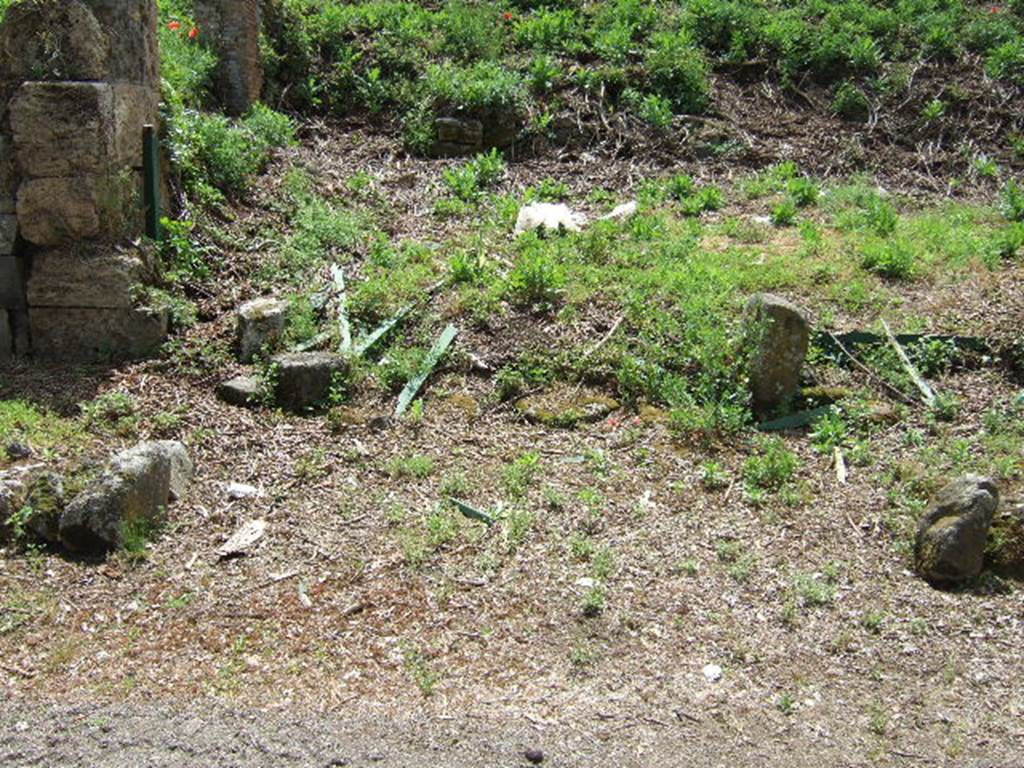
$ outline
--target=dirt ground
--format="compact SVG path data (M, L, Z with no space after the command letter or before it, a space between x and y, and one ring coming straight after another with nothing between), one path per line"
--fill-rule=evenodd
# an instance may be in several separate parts
M569 432L532 425L493 398L492 379L454 366L431 381L424 419L381 425L369 419L336 433L324 420L233 408L215 399L212 386L231 369L183 377L154 360L110 369L18 364L2 372L0 398L26 396L66 413L101 392L129 393L143 414L174 411L197 468L196 481L144 561L79 562L50 553L0 557L0 588L17 629L0 635L0 764L7 766L525 766L524 749L542 749L548 766L911 765L1024 766L1024 591L998 580L955 591L936 590L917 578L886 524L889 503L876 475L903 454L906 432L925 425L920 411L883 430L872 443L882 466L852 469L846 485L800 433L785 436L787 446L801 457L802 504L751 504L736 483L751 445L682 445L671 439L661 414L622 412ZM298 154L323 159L326 192L359 169L414 180L396 195L395 235L441 238L447 225L429 217L429 190L437 186L438 164L396 159L388 144L363 135L316 134L315 127ZM535 513L524 536L513 541L507 528L457 519L455 535L423 554L413 540L456 481L481 507L495 509L504 500L507 466L529 451L539 454L539 471L520 505ZM935 330L1008 333L1021 317L1020 270L930 288ZM511 166L510 186L553 175L581 191L598 184L628 188L648 171L633 162L574 157ZM984 410L1011 397L1020 385L995 366L952 372L937 384L963 401L956 430L974 435ZM596 616L583 611L593 566L573 551L580 533L613 552L604 607ZM196 337L222 338L230 331L227 310L247 294L242 260L237 282L206 301ZM817 579L827 571L836 583L832 600L786 618L795 574ZM269 523L268 534L249 556L221 561L214 551L240 524L259 517ZM735 480L711 491L701 484L701 465L711 457ZM413 455L433 460L427 477L395 475L393 462ZM259 487L257 498L231 500L225 490L234 481ZM461 351L487 353L485 337L466 334ZM241 211L232 226L244 232L254 211ZM1010 486L1005 503L1019 504L1023 489ZM722 542L734 544L739 556L723 558Z

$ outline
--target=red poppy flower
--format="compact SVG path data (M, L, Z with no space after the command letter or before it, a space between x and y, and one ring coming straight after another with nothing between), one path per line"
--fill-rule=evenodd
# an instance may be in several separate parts
M178 21L172 21L167 24L167 29L173 31L178 31L181 27L181 23Z
M191 39L195 39L199 34L199 27L192 27L187 36Z
M996 14L1002 12L1002 7L998 6L995 6L991 7L989 12L992 14Z
M514 17L512 13L510 12L504 12L503 15L503 19L507 22L511 21Z

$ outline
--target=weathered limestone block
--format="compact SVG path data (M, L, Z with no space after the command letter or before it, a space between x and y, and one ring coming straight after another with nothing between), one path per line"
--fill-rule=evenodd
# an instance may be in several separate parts
M157 350L166 337L168 324L167 312L147 308L121 309L34 307L29 309L29 321L33 353L36 357L74 361L103 361L113 359L134 359L148 356Z
M999 491L993 479L967 474L951 482L939 492L931 508L919 522L915 543L915 562L917 570L924 578L932 582L953 582L971 579L980 573L983 565L988 533L994 515L999 505Z
M247 302L240 307L237 314L235 340L239 360L246 363L251 362L257 354L264 350L277 351L285 329L288 303L282 300L270 298L259 298Z
M42 247L98 237L101 233L100 209L103 203L100 186L94 177L81 176L68 178L47 178L33 179L23 182L18 193L17 210L22 238Z
M803 312L785 299L771 294L757 294L749 300L746 311L747 334L751 342L750 373L750 384L754 410L758 415L768 415L786 406L798 390L801 371L809 344L810 326Z
M147 280L148 267L137 252L112 252L105 249L73 248L69 249L46 249L36 252L33 257L31 274L27 283L27 296L30 307L119 308L129 309L133 306L132 293Z
M434 124L436 139L430 151L433 156L450 157L472 154L488 148L503 148L513 143L517 135L520 121L516 115L511 113L487 112L461 116L444 115L436 118Z
M14 213L18 183L18 177L15 170L13 144L11 136L0 133L0 215Z
M102 80L108 76L111 38L83 0L61 0L57 2L16 4L8 9L4 23L0 30L0 61L4 61L3 76L12 80Z
M160 85L159 52L156 32L158 19L157 0L83 0L114 43L111 47L106 79L111 82L122 82L146 85L158 90Z
M220 383L217 387L216 394L221 400L231 405L246 407L258 404L261 400L262 388L260 380L253 376L240 375Z
M114 92L112 86L101 83L27 82L19 89L10 105L10 118L17 167L23 177L36 178L106 173L111 166L115 143L114 114Z
M301 411L322 406L327 402L336 377L343 376L348 372L348 361L344 356L325 352L282 353L272 359L276 377L275 399L278 405L288 410Z
M195 0L196 19L203 34L207 35L219 57L219 64L214 78L217 96L228 113L242 115L260 98L263 82L262 60L259 45L261 27L259 0Z
M129 84L115 84L113 88L113 112L112 117L114 133L114 161L115 165L142 168L143 126L147 124L157 125L159 116L159 91L151 87Z
M25 303L21 260L11 255L0 255L0 308L13 309L23 307Z
M61 542L70 550L91 553L102 553L123 547L126 539L126 529L130 526L149 528L161 521L170 500L180 497L192 475L192 464L183 445L173 440L142 443L114 457L101 477L67 505L60 519L59 532Z

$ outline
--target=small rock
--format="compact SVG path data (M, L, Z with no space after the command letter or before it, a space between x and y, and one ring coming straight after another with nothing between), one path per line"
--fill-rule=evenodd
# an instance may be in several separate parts
M266 520L253 520L244 524L220 547L215 551L219 558L225 559L246 554L265 534L267 527Z
M257 404L261 398L261 381L255 377L242 375L223 382L217 386L217 396L223 401L229 404L243 407Z
M597 585L597 581L595 579L588 577L581 577L575 582L577 586L585 589L589 589L593 588Z
M956 582L973 578L981 572L989 528L999 503L999 493L995 482L989 478L967 475L952 481L939 492L932 507L919 523L915 544L915 562L918 573L930 582Z
M287 301L271 298L260 298L245 303L238 310L236 320L236 347L239 360L246 363L251 362L258 353L267 350L272 352L277 349L284 332L288 307Z
M11 442L6 447L7 458L13 461L17 461L29 458L32 456L32 449L26 444L18 442Z
M125 526L131 524L151 525L161 521L170 498L180 498L192 476L192 464L183 445L175 441L153 441L141 443L113 457L102 476L69 503L60 518L59 537L62 544L72 551L100 554L123 547L125 542Z
M524 756L529 763L537 765L544 761L545 757L544 753L539 749L531 749L524 750Z
M514 231L514 235L520 235L528 231L539 229L556 232L561 230L573 232L578 232L586 222L585 216L575 213L565 204L539 203L533 203L520 209Z
M242 483L233 483L228 484L226 488L226 494L230 500L239 500L258 497L260 493L259 489L254 486Z
M302 352L277 355L272 360L276 379L275 398L278 405L288 410L301 411L326 405L337 378L346 376L348 369L348 361L344 356L325 352Z
M785 299L771 294L757 294L750 298L747 306L745 323L751 346L750 369L750 384L755 412L760 416L767 416L785 407L798 390L801 371L809 344L810 326L803 312Z
M622 204L616 207L609 213L599 217L598 220L624 220L632 217L638 212L638 205L636 201L632 201Z
M717 682L723 677L723 669L719 665L709 664L704 666L702 670L704 677L710 682Z

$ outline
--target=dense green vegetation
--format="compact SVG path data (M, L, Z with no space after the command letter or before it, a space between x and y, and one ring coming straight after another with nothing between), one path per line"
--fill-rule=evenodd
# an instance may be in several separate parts
M904 93L915 65L925 62L964 66L1010 83L1024 84L1024 5L1017 1L999 7L948 0L901 0L897 2L798 0L651 2L631 0L478 3L456 0L430 5L386 0L344 3L333 0L274 0L267 16L267 58L272 86L269 96L298 109L334 112L397 110L404 115L407 139L414 148L424 149L423 117L441 106L469 112L498 109L532 120L534 130L544 131L554 113L567 103L588 97L612 109L627 109L656 124L668 124L673 114L702 112L714 101L714 72L773 78L791 90L810 80L833 90L835 111L854 117L875 100Z

